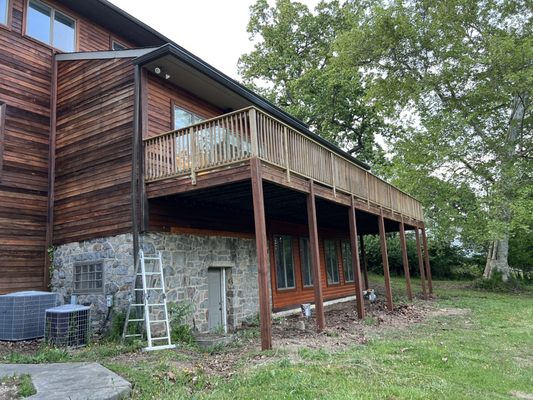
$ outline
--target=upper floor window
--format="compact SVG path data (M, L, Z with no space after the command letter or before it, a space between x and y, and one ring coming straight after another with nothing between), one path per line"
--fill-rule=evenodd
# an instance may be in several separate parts
M294 262L292 248L292 237L277 235L274 238L274 249L275 255L276 275L277 289L286 289L295 288Z
M337 251L336 240L325 240L324 242L325 252L326 266L327 280L328 284L339 284L339 269Z
M310 243L309 238L300 238L300 256L302 272L302 279L304 287L313 287L313 277L311 259L310 247Z
M28 9L26 27L26 34L57 49L67 52L71 52L75 51L76 35L76 23L74 19L47 5L36 0L30 0L28 4Z
M119 42L115 40L112 40L111 45L113 51L117 51L126 50L127 48L128 47Z
M7 25L8 19L8 6L9 0L0 0L0 24L3 25Z
M352 259L352 254L351 243L348 241L342 241L341 243L342 257L344 277L345 282L354 282L354 273Z
M185 127L191 125L198 123L205 119L187 110L181 108L175 105L173 110L174 124L174 129L180 129Z

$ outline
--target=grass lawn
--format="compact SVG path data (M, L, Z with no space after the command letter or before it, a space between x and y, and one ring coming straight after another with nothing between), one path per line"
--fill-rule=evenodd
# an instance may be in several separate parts
M304 346L278 349L263 354L252 350L242 354L232 373L222 376L206 372L200 365L184 367L196 350L181 352L167 351L149 354L136 352L123 354L128 348L115 345L94 345L84 350L72 353L51 349L43 349L32 355L12 353L3 356L2 362L38 362L96 360L134 383L134 399L168 399L185 398L208 399L459 399L533 399L533 288L512 294L491 293L469 289L465 283L434 281L435 299L429 303L430 312L422 322L401 327L381 325L365 332L365 343L324 349ZM403 283L402 279L392 279L398 303L402 301ZM217 354L203 354L203 359L213 361ZM427 308L427 302L416 300L415 305ZM264 359L264 363L250 363L251 359ZM378 277L371 277L377 282L383 280Z

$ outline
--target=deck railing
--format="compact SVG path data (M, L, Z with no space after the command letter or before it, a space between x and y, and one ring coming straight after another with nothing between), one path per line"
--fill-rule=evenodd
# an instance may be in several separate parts
M339 191L351 194L367 202L423 221L423 211L420 203L414 198L391 185L347 159L337 154L327 147L269 115L253 107L249 107L187 127L149 138L144 140L145 178L146 182L177 176L190 175L194 184L198 173L239 163L255 156L286 171L289 180L292 173L308 178Z

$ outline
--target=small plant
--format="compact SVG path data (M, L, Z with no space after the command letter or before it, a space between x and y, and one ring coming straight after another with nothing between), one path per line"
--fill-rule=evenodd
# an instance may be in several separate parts
M3 385L10 386L14 386L16 390L16 398L24 398L29 397L37 393L31 379L30 375L26 374L21 375L15 375L3 378L0 381ZM11 398L7 392L2 392L7 395L7 398Z
M525 283L518 278L511 275L506 282L502 280L502 274L499 272L494 272L490 279L483 278L479 278L473 281L472 288L477 289L490 291L495 292L501 292L505 293L512 292L517 292L523 290L525 287Z
M193 344L195 341L190 325L188 325L186 321L188 316L192 313L192 305L188 303L169 302L167 305L168 309L169 322L170 322L171 337L173 342L178 343Z

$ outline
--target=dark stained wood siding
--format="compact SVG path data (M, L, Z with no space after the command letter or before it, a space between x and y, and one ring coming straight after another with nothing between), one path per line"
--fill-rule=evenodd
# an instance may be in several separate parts
M17 30L21 27L21 1L10 2L14 7L11 30L0 28L0 101L6 104L3 160L0 181L0 293L29 289L42 288L44 284L45 240L47 207L48 159L48 143L50 103L51 59L51 51L47 48L24 39Z
M131 188L134 85L133 67L130 59L120 60L95 60L60 62L58 69L58 83L55 192L53 243L58 244L117 234L132 231Z
M148 124L145 137L150 137L173 130L172 122L173 122L172 110L173 104L196 114L206 119L215 117L224 113L223 111L208 103L200 99L192 94L169 83L156 76L149 74L147 79L148 93Z

